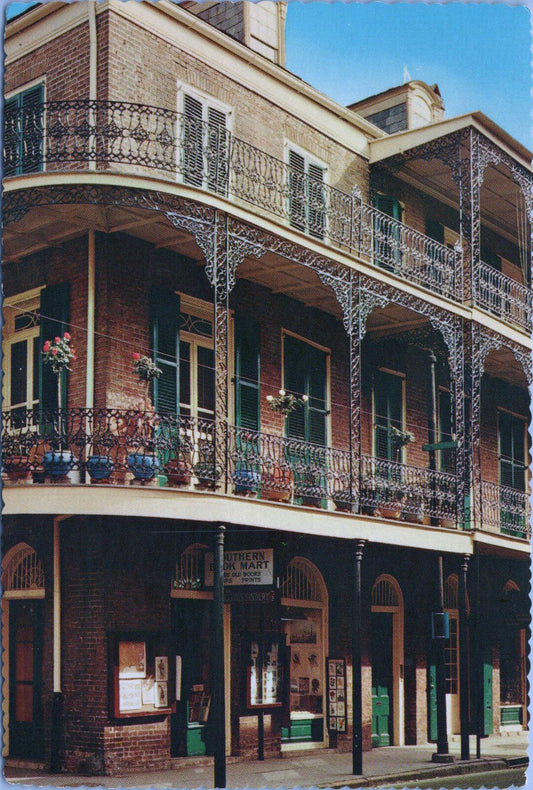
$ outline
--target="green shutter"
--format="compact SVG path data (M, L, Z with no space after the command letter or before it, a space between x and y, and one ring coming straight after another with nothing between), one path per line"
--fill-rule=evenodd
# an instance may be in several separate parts
M235 319L235 417L237 427L258 431L260 423L260 329L258 323L248 315L236 314Z
M377 193L374 200L374 204L376 208L383 213L399 221L401 220L401 202L395 197L388 195Z
M153 381L153 401L156 411L160 413L179 414L179 334L180 300L179 296L173 292L163 288L155 287L152 292L152 299L151 322L153 358L155 363L162 371L162 375Z
M400 235L400 225L393 224L379 214L375 214L374 225L376 237L374 247L376 262L382 267L393 271L401 264ZM400 222L402 217L402 211L400 201L395 197L378 193L374 197L374 206L380 212Z
M437 693L436 689L437 683L436 663L433 655L434 649L430 647L430 653L427 674L427 694L428 716L428 741L437 741L438 735L437 710Z
M484 650L483 663L483 729L482 736L489 736L493 731L493 706L492 683L492 676L493 670L490 649Z
M14 96L5 103L4 112L4 174L8 176L41 171L43 156L43 85L37 85Z
M57 336L62 337L68 326L70 299L70 287L68 282L46 287L41 291L40 306L40 352L46 340L52 340ZM39 404L41 410L57 410L58 406L57 393L57 376L53 372L49 365L45 365L41 356L39 370ZM67 371L63 371L61 375L62 402L60 407L66 410L68 401L67 393L68 379Z

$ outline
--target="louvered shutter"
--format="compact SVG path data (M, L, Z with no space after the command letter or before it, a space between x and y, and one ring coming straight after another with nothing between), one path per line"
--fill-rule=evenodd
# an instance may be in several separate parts
M499 416L500 476L500 484L521 491L525 491L524 458L525 460L524 427L524 420L502 411Z
M375 235L374 251L378 265L393 271L401 262L400 237L400 226L395 222L391 222L387 217L399 222L401 218L401 204L396 197L377 193L374 199L375 208L382 214L376 214L374 223Z
M323 351L307 344L308 395L309 399L305 407L308 417L308 426L307 431L308 441L314 444L326 445L326 394L327 378L326 355Z
M258 323L248 315L239 314L235 315L235 392L236 426L255 431L259 431L260 409L260 331Z
M288 335L284 337L284 384L286 391L299 396L307 393L306 368L304 354L304 343ZM305 411L306 405L297 408L286 417L286 430L288 438L306 440Z
M48 286L41 291L40 304L40 352L46 340L52 340L57 336L61 337L68 328L70 297L70 287L68 282ZM45 364L41 354L39 370L39 406L42 411L56 411L58 407L58 400L57 377L49 365ZM67 409L68 396L67 392L68 380L67 371L63 371L61 375L62 409Z
M226 127L227 123L227 117L225 113L212 107L208 107L207 116L207 144L206 148L208 188L220 194L226 194L227 190L228 169L229 137Z
M375 420L374 431L375 457L393 461L396 460L393 445L389 437L389 428L393 426L399 429L403 427L402 379L398 376L382 371L376 371L374 379L374 416Z
M162 375L153 381L153 401L156 411L160 413L175 414L179 413L179 332L180 300L177 294L162 288L154 288L152 294L152 301L151 322L153 355L154 361L162 371Z
M42 169L43 147L43 86L39 85L26 91L22 95L22 143L23 147L22 156L22 173L38 172Z
M444 243L444 227L441 223L430 217L426 218L426 233L428 237L442 244Z
M291 225L301 230L305 230L306 226L305 169L305 162L304 157L291 149L289 152L289 215Z
M308 200L309 230L312 235L318 238L323 238L325 227L325 202L324 179L325 172L323 168L313 163L308 163Z
M450 392L446 391L439 391L438 407L439 409L439 442L448 442L452 440L453 430L453 410ZM452 473L455 471L455 453L453 449L439 450L440 458L440 467L441 471Z
M4 109L4 152L3 156L4 168L4 174L6 177L16 175L22 161L21 128L21 121L17 98L14 97L5 102Z
M184 111L182 136L183 152L183 176L186 183L201 187L203 182L203 141L202 108L201 102L186 93L184 99Z

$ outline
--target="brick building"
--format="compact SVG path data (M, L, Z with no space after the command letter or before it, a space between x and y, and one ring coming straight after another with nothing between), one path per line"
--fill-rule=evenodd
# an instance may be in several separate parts
M525 729L529 566L528 441L531 334L531 153L481 113L446 119L439 88L414 80L345 109L284 69L284 3L103 2L35 6L6 24L4 171L3 609L4 753L6 759L39 761L57 770L112 774L134 768L165 767L190 754L247 755L326 746L355 750L436 741L442 753L448 735ZM67 332L77 353L69 371L56 376L42 354L43 344ZM150 358L161 373L149 383L134 375L134 355Z

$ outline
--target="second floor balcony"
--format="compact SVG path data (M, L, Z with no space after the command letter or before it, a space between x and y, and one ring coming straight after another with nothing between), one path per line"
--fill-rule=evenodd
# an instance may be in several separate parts
M352 458L348 450L320 445L230 425L217 426L214 420L118 409L72 409L61 412L25 411L5 413L2 437L2 470L8 483L17 485L46 483L162 485L178 489L226 494L320 509L335 510L364 516L446 528L470 528L464 517L464 503L460 502L458 480L455 474L364 455L359 459ZM530 534L530 513L526 493L491 483L482 482L483 514L482 528L520 538L528 538Z

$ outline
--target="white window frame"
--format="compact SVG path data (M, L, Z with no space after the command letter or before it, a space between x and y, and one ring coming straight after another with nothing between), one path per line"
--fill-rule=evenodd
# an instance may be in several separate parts
M33 399L34 341L40 334L40 325L33 326L25 330L15 331L15 320L18 314L28 311L40 312L40 295L42 288L36 288L4 300L4 323L2 335L3 373L2 399L3 407L6 412L20 408L35 409L39 407L39 401ZM11 400L11 348L16 342L27 341L27 363L26 402L12 405Z
M284 162L287 168L287 199L286 208L288 225L296 231L301 230L291 223L290 193L289 184L290 160L290 151L304 158L304 173L307 178L309 174L309 165L314 165L323 170L323 185L326 189L326 198L324 202L323 222L323 233L321 237L311 233L309 227L309 207L306 195L306 206L305 229L300 231L322 242L326 242L328 238L327 188L329 185L329 170L326 162L307 150L285 138L284 145Z
M402 431L406 431L407 406L406 397L406 373L385 367L381 366L376 370L395 376L400 379L402 384L401 388L402 408ZM372 458L377 458L376 451L376 440L375 436L376 430L376 419L377 415L376 411L375 394L375 381L372 382ZM399 463L407 464L407 449L408 445L401 447L401 453Z
M212 305L197 298L180 293L180 313L189 313L201 319L209 321L212 327L211 338L179 329L180 345L182 341L187 342L194 353L194 359L192 352L189 360L190 372L190 404L184 404L180 398L179 408L181 413L182 406L190 409L190 416L195 419L207 419L214 418L215 413L199 412L198 401L198 363L197 352L198 346L214 350L214 318Z
M184 83L179 83L177 93L177 108L180 119L184 117L185 113L185 96L188 95L202 105L202 124L207 123L207 114L209 108L225 114L226 118L226 130L231 137L233 130L233 108L209 94L192 87ZM178 143L176 152L178 180L182 183L194 188L195 185L187 183L185 179L183 153L181 142L181 120L179 120L177 134ZM221 194L215 190L209 189L207 176L205 174L205 167L203 167L202 181L202 185L197 187L215 194ZM229 177L228 179L227 190L224 196L229 196ZM229 172L229 160L228 162L228 174Z

